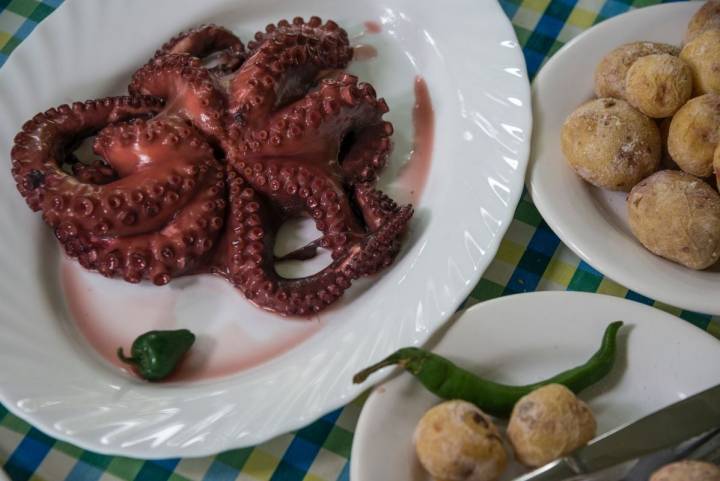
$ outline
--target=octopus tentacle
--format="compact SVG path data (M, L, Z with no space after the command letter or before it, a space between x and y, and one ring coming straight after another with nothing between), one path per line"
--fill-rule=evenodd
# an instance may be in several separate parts
M262 37L261 41L253 43L253 52L231 80L229 87L229 110L239 124L253 126L261 122L271 111L287 102L303 95L319 72L326 69L345 68L352 56L352 50L349 45L347 34L332 21L320 26L314 17L307 25L299 17L296 23L281 22Z
M320 311L339 298L350 285L352 280L375 271L387 261L389 251L393 249L396 239L404 230L412 212L402 209L384 225L371 234L347 247L344 255L316 274L298 279L284 279L274 271L272 251L277 225L273 224L266 201L238 175L232 172L228 175L230 196L230 209L228 227L232 240L227 243L228 277L245 295L249 300L261 308L286 315L305 315Z
M147 120L143 118L158 112L163 107L159 99L119 97L61 107L39 115L25 125L24 129L16 138L12 152L13 172L19 188L33 209L42 210L44 220L55 229L55 234L69 255L76 257L85 267L98 269L109 275L116 272L132 282L151 275L156 283L182 272L191 264L187 254L199 254L188 247L183 250L175 247L177 262L165 269L138 253L123 265L117 255L106 256L120 247L148 243L160 229L161 236L183 239L189 233L198 232L188 245L199 245L205 253L222 224L224 181L216 175L217 164L210 147L193 127L181 120L168 118ZM62 170L61 165L66 148L99 130L94 148L119 179L99 185L83 182ZM204 216L211 215L212 222L205 218L198 220L199 212ZM194 224L204 224L201 231Z
M414 212L411 206L400 206L388 196L375 188L369 183L355 185L354 198L362 214L365 223L369 231L373 232L381 229L384 225L395 222L407 223ZM388 239L386 249L376 257L372 263L368 262L365 274L370 275L390 265L398 253L401 246L398 235L393 239ZM399 233L405 226L401 225Z
M118 140L102 131L96 142L96 152L100 155L123 176L112 182L98 185L82 182L60 169L61 160L57 158L69 141L101 128L108 117L97 109L90 115L78 115L77 111L66 114L47 115L25 134L16 137L16 145L21 145L26 138L31 139L25 150L13 153L13 160L19 169L15 180L26 179L32 174L43 178L43 185L37 185L26 198L35 203L35 207L42 210L44 218L52 227L65 228L69 225L107 235L127 236L154 230L171 219L175 211L196 194L198 178L213 162L212 152L206 143L198 144L198 150L179 149L181 138L163 122L151 122L152 129L145 129L146 123L139 119L131 123L111 125L110 131L120 136ZM127 163L139 164L146 155L155 155L159 149L164 156L173 155L177 163L170 164L154 163L146 167L142 165L132 171ZM168 134L165 138L148 137L149 132ZM135 148L121 149L132 144Z
M291 22L284 19L275 24L268 24L264 31L255 33L254 39L248 42L248 49L251 54L255 52L266 40L275 36L279 33L285 33L290 31L317 29L322 29L331 32L336 31L340 31L344 32L335 21L328 20L324 26L321 18L317 16L311 16L306 23L303 18L298 16L293 18ZM344 33L345 37L348 34Z
M301 99L272 114L267 121L268 129L241 129L236 126L230 128L229 136L238 141L238 148L242 156L280 156L297 155L300 151L307 157L314 155L318 163L326 164L329 158L333 167L339 165L347 183L372 181L385 165L392 146L389 138L393 131L392 124L381 119L388 109L385 99L377 99L373 88L366 84L358 84L358 78L345 74L337 78L323 80L321 86Z
M394 200L382 192L376 189L369 183L355 185L354 192L355 200L363 216L364 221L369 230L373 231L379 229L382 225L390 220L401 208Z
M184 54L166 54L145 65L134 74L128 89L131 95L146 95L155 96L165 99L166 104L165 115L177 115L188 120L205 134L218 143L224 136L223 113L225 101L208 70L203 67L199 59Z
M273 159L263 159L264 162L236 161L231 158L230 162L254 190L266 196L283 207L284 214L290 216L306 215L314 220L316 227L323 235L319 245L330 250L334 258L342 255L349 241L364 236L365 232L361 224L356 220L349 201L339 180L330 176L324 171L309 163L307 158L279 158Z
M83 239L85 243L77 256L81 264L90 269L95 269L107 277L119 275L129 282L138 282L143 279L148 279L157 285L165 285L171 278L191 272L201 267L217 241L224 223L226 203L224 199L224 174L216 166L212 166L202 180L198 194L176 214L172 221L159 231L128 237L96 238Z
M52 200L48 194L59 193L64 183L75 184L74 179L62 170L61 166L68 147L77 143L78 139L90 136L109 123L137 117L149 117L158 113L162 108L162 100L146 97L111 97L105 99L77 102L70 105L62 105L37 115L23 125L22 131L16 135L11 153L12 163L12 173L16 181L18 189L30 207L36 211L42 208L51 209Z
M187 54L201 59L212 56L216 56L217 64L209 68L212 73L225 74L234 71L243 63L247 55L243 44L238 37L223 27L212 24L206 24L180 33L169 40L154 54L153 62L161 57L170 54Z
M374 181L378 171L384 167L391 145L388 137L392 132L392 125L382 120L382 116L388 109L383 99L376 99L374 90L358 87L357 78L349 75L343 75L336 79L326 79L319 88L305 97L271 115L267 123L271 128L241 131L233 129L230 133L231 138L244 137L239 146L241 162L231 160L255 189L289 206L302 205L302 210L315 219L316 227L324 234L320 245L331 250L334 258L340 258L349 242L367 235L356 220L343 186L363 181ZM355 138L343 148L342 144L351 134ZM252 161L260 157L264 162Z
M388 122L380 122L349 133L343 139L349 146L347 152L341 154L340 162L345 178L353 182L367 182L374 181L381 170L385 167L392 148L390 137L393 132L393 125Z

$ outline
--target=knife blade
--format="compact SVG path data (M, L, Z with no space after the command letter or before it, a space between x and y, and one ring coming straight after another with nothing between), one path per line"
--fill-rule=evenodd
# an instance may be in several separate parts
M626 424L597 438L568 457L562 458L514 480L517 481L560 481L580 475L586 475L620 465L658 451L676 446L682 442L705 433L714 428L720 427L720 384L666 407L637 421Z

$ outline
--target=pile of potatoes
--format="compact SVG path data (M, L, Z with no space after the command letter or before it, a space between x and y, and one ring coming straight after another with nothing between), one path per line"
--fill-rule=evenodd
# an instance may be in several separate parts
M628 192L627 205L630 226L635 237L651 252L692 269L705 269L716 263L720 257L720 195L716 189L720 179L720 13L720 0L710 0L692 17L682 48L656 42L638 42L622 45L605 56L597 67L595 74L595 91L597 98L582 105L569 116L562 127L561 145L565 158L578 175L591 184L607 189Z

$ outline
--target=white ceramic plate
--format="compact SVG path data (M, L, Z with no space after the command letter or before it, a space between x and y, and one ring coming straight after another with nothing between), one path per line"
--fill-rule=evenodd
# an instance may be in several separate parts
M474 306L459 316L434 346L433 350L479 375L510 384L523 384L539 380L586 361L598 347L604 329L609 322L620 319L629 325L619 332L620 350L615 368L607 378L584 392L581 397L588 401L597 419L599 435L718 383L715 367L720 360L720 343L709 335L681 319L642 304L614 297L593 294L566 292L543 292L508 296ZM373 481L377 480L412 481L429 480L416 458L412 441L413 430L424 413L439 401L407 373L402 373L375 388L364 407L356 429L351 458L351 480L356 481ZM501 480L509 480L525 471L518 463L512 462Z
M350 71L373 83L390 104L396 150L382 187L398 197L403 194L391 181L409 153L412 130L413 80L418 73L426 79L433 102L436 126L432 168L403 252L390 270L346 293L343 302L310 323L284 320L259 312L222 280L200 276L174 281L162 288L109 280L64 263L47 227L23 205L8 172L0 176L0 228L4 234L0 258L0 322L0 400L13 412L49 434L93 451L145 458L197 456L254 444L301 426L350 401L365 388L351 385L351 376L358 368L402 345L423 343L454 311L471 290L494 255L521 193L531 125L528 84L522 54L509 22L494 0L466 0L449 9L446 5L402 0L361 2L328 0L266 1L234 0L129 0L121 2L69 0L22 43L0 72L0 151L8 153L12 137L24 121L39 111L65 102L122 93L130 75L163 41L184 28L211 21L230 27L245 40L268 23L300 15L333 18L349 31L355 42L370 43L380 52L375 60L354 64ZM92 321L103 327L92 335L106 348L129 343L132 337L150 328L187 326L198 334L197 355L236 357L236 374L207 380L156 385L144 383L100 359L78 334L59 283L61 273L71 279L78 298L94 302ZM382 33L359 37L367 20L382 23Z
M535 118L531 164L529 168L528 185L534 202L543 217L557 235L580 257L607 276L633 290L662 302L698 312L720 314L720 297L711 295L720 283L720 271L716 268L697 272L658 257L646 250L632 235L627 221L625 193L608 191L594 187L580 179L566 163L560 148L560 131L565 118L578 106L593 97L593 76L595 67L606 53L625 42L644 40L680 44L689 20L702 2L679 2L639 9L603 22L575 38L556 53L543 68L533 83L533 107Z

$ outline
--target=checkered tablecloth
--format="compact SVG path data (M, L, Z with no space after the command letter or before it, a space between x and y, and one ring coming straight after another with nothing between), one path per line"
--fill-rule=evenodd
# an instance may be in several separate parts
M257 447L230 451L209 458L148 461L100 455L51 438L11 414L0 404L0 463L13 481L112 481L164 481L213 480L332 481L349 479L349 459L354 427L363 401L358 400L294 433L284 435ZM537 290L575 290L605 293L647 303L679 316L720 338L720 319L663 305L631 291L604 277L592 267L581 261L563 244L544 222L526 193L520 202L513 221L495 259L463 307L498 296ZM501 0L503 8L512 21L524 50L530 76L534 76L545 60L570 39L595 23L628 10L659 2L647 0ZM0 0L0 66L23 39L60 4L63 0Z

